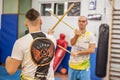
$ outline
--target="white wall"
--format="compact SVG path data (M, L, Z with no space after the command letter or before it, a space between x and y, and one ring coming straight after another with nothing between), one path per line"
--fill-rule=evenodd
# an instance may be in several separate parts
M0 0L0 30L1 28L1 20L2 8L2 1L4 0Z
M91 31L92 32L96 35L96 40L98 40L99 32L98 32L100 24L103 23L108 23L110 26L111 21L110 23L111 17L111 6L108 0L106 0L106 3L105 0L95 0L97 1L96 6L96 10L89 10L89 0L78 0L81 1L81 10L80 15L88 16L86 15L91 14L102 14L102 20L100 21L94 21L90 20L88 21L87 30ZM59 34L62 33L64 33L66 36L67 41L71 40L70 39L70 33L73 33L73 30L72 30L68 27L62 23L58 23L60 24L55 28L54 36L58 39L59 38ZM42 16L43 21L42 30L46 32L48 32L48 29L53 27L57 21L58 20L54 17L52 16L48 17L50 16ZM39 3L43 3L56 2L64 2L67 0L33 0L33 2L32 7L39 11L40 10L39 5ZM68 23L75 28L79 27L78 26L77 24L78 16L76 18L75 16L71 17L65 16L63 20ZM104 18L105 13L104 8L106 8L106 17ZM73 0L68 0L71 1L75 1ZM68 5L64 6L67 7L67 6ZM61 17L60 15L59 17Z

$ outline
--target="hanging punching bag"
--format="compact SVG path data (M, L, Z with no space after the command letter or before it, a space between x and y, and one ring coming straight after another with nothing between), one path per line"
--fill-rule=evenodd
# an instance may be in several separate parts
M106 76L107 63L108 51L109 36L109 25L107 24L101 24L99 28L99 34L98 45L98 49L96 59L97 60L96 63L96 74L98 77L102 77L101 78Z

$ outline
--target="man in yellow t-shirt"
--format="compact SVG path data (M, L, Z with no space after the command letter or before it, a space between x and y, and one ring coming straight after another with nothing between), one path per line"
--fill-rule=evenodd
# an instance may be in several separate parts
M94 34L88 31L86 31L86 27L88 23L87 20L88 19L84 16L80 16L78 20L79 31L77 28L75 31L73 36L70 41L71 45L72 45L72 49L69 62L68 78L70 78L67 80L90 80L90 69L89 71L90 65L90 54L93 53L94 53L95 49L95 39Z

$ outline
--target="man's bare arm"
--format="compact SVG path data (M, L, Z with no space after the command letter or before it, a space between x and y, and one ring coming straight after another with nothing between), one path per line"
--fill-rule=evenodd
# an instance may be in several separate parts
M75 45L76 42L79 36L77 35L75 35L70 41L70 42L72 46Z
M89 47L89 49L85 50L83 50L75 52L71 52L71 55L76 56L80 54L90 54L94 53L95 49L95 44L90 44Z
M74 37L70 40L70 42L72 46L75 45L76 42L78 38L82 33L82 32L76 29L74 33L75 33Z
M94 53L95 49L95 44L90 44L89 47L89 49L76 52L79 54L89 54Z
M8 73L12 75L13 74L15 73L20 65L21 61L19 60L14 59L10 57L7 57L5 67Z

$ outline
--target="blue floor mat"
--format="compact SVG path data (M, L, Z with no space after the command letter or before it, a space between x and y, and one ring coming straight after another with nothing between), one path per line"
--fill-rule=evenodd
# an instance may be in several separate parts
M14 74L12 75L9 75L6 71L5 67L1 66L0 67L0 80L20 80L20 75L21 71L20 70L16 70L18 71Z
M14 74L12 75L9 75L6 71L5 67L1 66L0 67L0 80L20 80L20 75L21 71L20 70L16 70L18 71ZM55 80L62 80L59 78L55 78Z
M54 79L57 80L61 80L63 79L57 78Z

